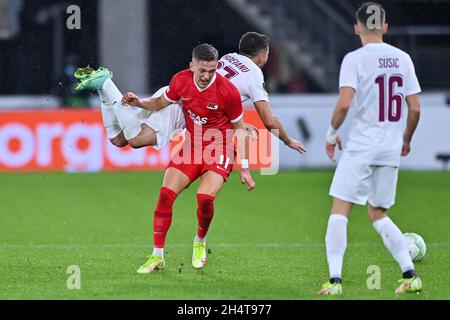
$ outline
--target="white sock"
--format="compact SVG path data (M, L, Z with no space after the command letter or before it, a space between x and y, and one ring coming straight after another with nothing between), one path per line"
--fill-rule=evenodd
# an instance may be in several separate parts
M128 105L126 105L121 103L117 103L112 106L116 116L119 124L123 131L125 139L129 141L134 138L140 133L142 129L140 121L135 111Z
M342 278L342 273L343 259L347 245L347 228L348 220L345 216L338 214L331 214L328 223L327 231L325 239L326 243L326 247L327 261L328 261L330 278Z
M116 103L120 103L121 100L123 95L111 79L108 78L103 84L102 89L103 90L98 90L102 103L108 106L110 106Z
M103 123L107 133L107 135L110 140L118 136L122 130L120 126L117 118L114 111L113 105L121 100L122 95L111 79L107 79L103 85L103 89L97 91L100 97L101 103L101 108Z
M112 140L113 139L117 137L122 131L117 118L115 114L113 106L108 106L103 103L101 104L101 108L103 123L104 127L105 127L108 139Z
M201 242L202 243L206 242L206 238L200 238L196 235L194 239L194 242L199 243Z
M407 247L406 242L401 231L393 222L389 217L385 217L374 222L373 225L376 230L381 236L386 247L391 254L401 267L402 273L410 270L414 270L414 266L408 251Z
M106 119L113 119L112 111L117 121L114 125L115 130L111 130L111 135L115 134L117 130L117 125L118 125L123 133L125 137L125 139L130 140L136 137L141 131L141 122L133 109L128 105L122 103L122 94L111 79L107 79L103 84L103 89L98 91L99 94L104 106L110 108L102 108L107 115Z
M153 255L163 258L164 256L164 248L154 248L153 251Z
M126 141L135 138L140 133L141 129L140 121L131 107L127 105L122 105L121 100L123 95L111 79L107 79L103 85L102 90L98 90L98 92L102 101L102 112L103 120L109 140L115 137L122 131L123 131Z

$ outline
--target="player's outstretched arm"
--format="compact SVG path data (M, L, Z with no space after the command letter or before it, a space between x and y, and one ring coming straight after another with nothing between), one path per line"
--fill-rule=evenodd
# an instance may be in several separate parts
M166 107L171 104L164 96L162 96L155 98L149 98L143 99L139 98L135 93L129 92L124 95L121 102L129 105L134 106L151 111L158 111Z
M410 152L411 148L410 146L411 140L416 129L420 118L420 104L419 99L417 94L406 96L406 100L408 107L407 125L403 137L403 144L401 156L406 157Z
M278 138L282 141L289 147L301 153L307 152L302 143L294 139L290 138L281 123L273 113L270 104L265 100L255 102L255 107L265 127L269 130Z
M338 130L344 122L351 104L355 92L352 87L342 87L340 90L340 94L334 111L332 116L331 125L328 131L326 141L326 153L330 159L334 162L336 161L334 156L335 150L336 145L338 145L339 150L343 150L342 141L338 135Z
M248 191L253 191L256 185L250 173L248 160L249 158L249 138L243 119L240 120L232 124L236 130L237 144L239 154L241 158L241 170L240 175L242 184L247 184Z

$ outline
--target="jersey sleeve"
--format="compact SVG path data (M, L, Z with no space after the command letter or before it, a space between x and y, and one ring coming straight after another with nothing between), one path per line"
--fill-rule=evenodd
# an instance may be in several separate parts
M252 101L254 103L258 101L264 101L269 102L269 98L268 93L265 86L264 77L261 71L261 74L259 75L249 77L249 94L250 98Z
M421 92L421 88L417 77L415 72L415 68L413 63L412 60L408 54L407 62L408 60L408 68L406 82L406 88L405 95L408 96L420 93Z
M172 103L175 103L180 100L181 97L179 91L179 77L180 76L176 75L174 76L173 76L167 89L164 93L164 95L165 99Z
M226 93L225 100L224 111L230 119L231 123L235 123L242 119L243 115L243 108L240 94L236 87L235 88L233 84L228 91L227 89L227 95Z
M349 54L347 54L344 58L341 65L339 81L339 90L343 87L352 87L356 92L358 89L358 70L356 61L354 56Z

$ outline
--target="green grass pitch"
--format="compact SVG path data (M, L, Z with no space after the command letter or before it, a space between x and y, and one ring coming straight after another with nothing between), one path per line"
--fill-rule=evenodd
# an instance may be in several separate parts
M241 184L235 171L216 201L215 216L208 237L208 265L199 273L191 267L192 242L196 229L196 183L178 198L174 208L174 219L167 239L166 270L146 275L137 274L136 270L151 251L153 213L162 179L162 173L40 174L0 174L1 187L0 200L0 299L337 299L316 297L315 293L327 278L324 238L331 202L328 193L333 171L306 171L302 172L284 172L274 176L253 175L258 185L255 193L248 193ZM424 282L424 290L420 295L410 294L397 297L393 292L401 275L399 268L388 253L369 221L364 207L355 207L349 222L349 243L344 262L344 295L338 299L450 299L450 239L450 174L442 172L400 172L397 202L390 215L404 232L414 232L423 236L428 246L427 256L415 265ZM68 290L67 285L67 268L72 265L79 266L81 274L81 289ZM382 288L370 290L367 286L368 268L372 265L380 266Z

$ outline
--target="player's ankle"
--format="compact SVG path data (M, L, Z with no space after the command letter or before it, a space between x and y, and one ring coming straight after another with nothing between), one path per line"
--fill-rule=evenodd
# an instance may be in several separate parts
M339 277L332 277L334 278L330 278L330 283L332 284L336 284L334 283L338 284L342 284L342 279Z
M152 255L157 256L161 258L164 258L164 248L154 248L153 251Z
M194 242L197 243L202 243L206 242L206 237L199 237L197 234L194 239Z
M418 275L417 274L414 269L410 269L412 270L409 270L405 272L403 272L402 277L405 279L409 279L414 277Z

